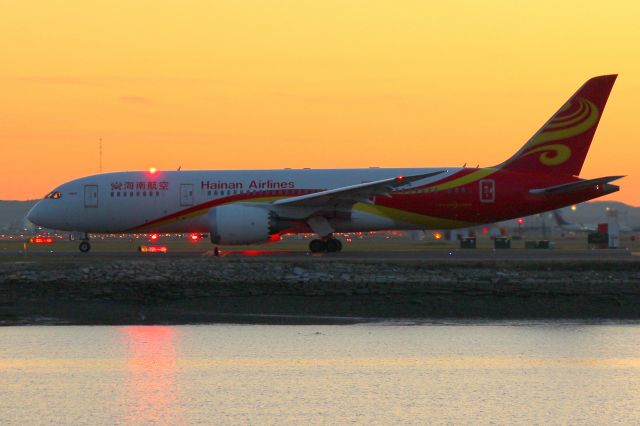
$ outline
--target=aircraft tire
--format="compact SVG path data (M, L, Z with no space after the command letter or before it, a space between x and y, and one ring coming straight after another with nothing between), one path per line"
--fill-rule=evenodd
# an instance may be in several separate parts
M91 247L90 243L86 241L84 241L79 244L79 249L82 253L86 253L90 251Z
M342 247L342 243L338 239L334 238L331 238L326 241L326 250L329 252L337 252L341 251Z
M327 251L327 244L323 241L319 239L313 239L309 244L309 249L312 253L316 253L323 252Z

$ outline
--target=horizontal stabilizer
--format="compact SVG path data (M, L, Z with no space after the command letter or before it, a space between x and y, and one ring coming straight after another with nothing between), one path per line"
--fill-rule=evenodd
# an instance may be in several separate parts
M564 184L538 189L531 189L529 192L534 195L549 195L569 192L597 185L603 185L619 179L626 176L609 176L587 180L583 180L566 184Z

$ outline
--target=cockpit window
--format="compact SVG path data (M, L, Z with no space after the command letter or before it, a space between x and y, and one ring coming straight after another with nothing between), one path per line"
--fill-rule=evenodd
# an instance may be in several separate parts
M45 198L56 199L60 199L62 196L61 192L57 191L54 191L47 195Z

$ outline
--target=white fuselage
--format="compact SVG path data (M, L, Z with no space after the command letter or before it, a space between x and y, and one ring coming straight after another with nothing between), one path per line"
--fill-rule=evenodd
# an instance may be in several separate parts
M267 202L275 198L290 197L403 175L417 175L445 169L423 168L399 169L367 168L363 169L232 170L226 171L143 171L108 173L90 176L68 182L55 189L61 196L57 199L45 198L39 202L29 214L30 221L50 228L63 230L102 233L139 232L208 232L209 226L206 211L207 203L223 200L227 203L239 202L232 196L251 194L250 202ZM349 215L334 219L332 223L336 231L341 232L389 229L410 229L427 228L424 224L419 226L355 210ZM414 186L441 179L461 169L453 168L436 177L417 182ZM162 220L173 215L180 215L174 220ZM42 216L48 218L45 225L41 220Z

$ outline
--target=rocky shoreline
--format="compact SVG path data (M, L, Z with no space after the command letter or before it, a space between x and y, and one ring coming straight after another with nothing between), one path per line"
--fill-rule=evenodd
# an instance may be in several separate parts
M343 323L387 319L443 319L447 318L520 319L640 319L640 262L590 261L475 262L351 261L336 259L306 259L298 261L281 261L277 259L194 259L115 260L105 259L89 263L80 259L61 262L0 262L0 325L31 324L174 324L223 322L238 323Z

